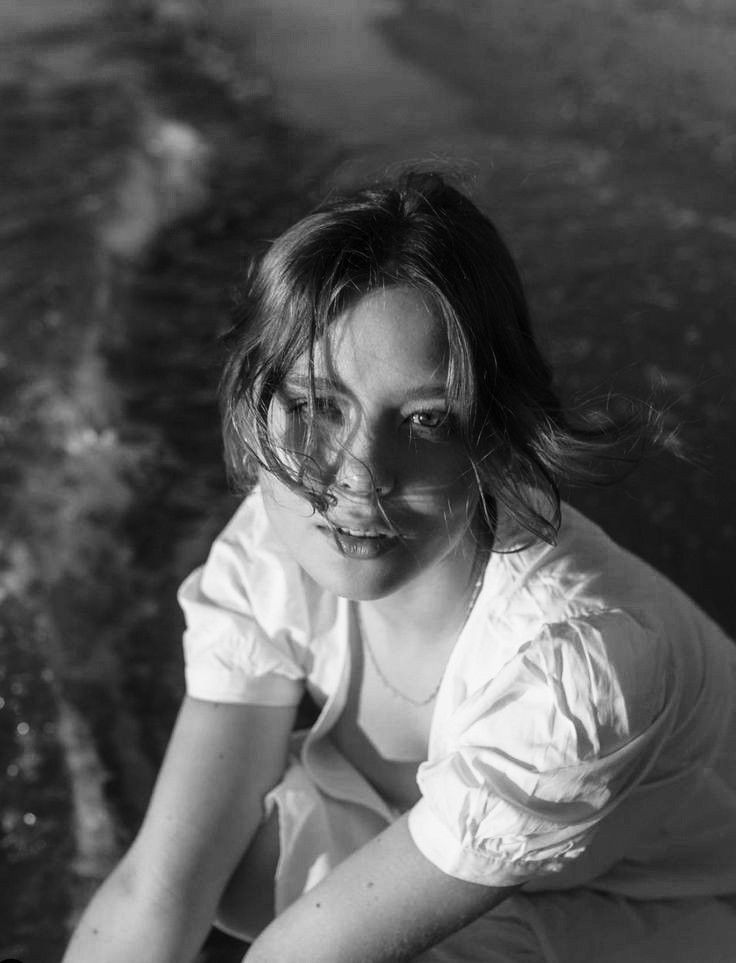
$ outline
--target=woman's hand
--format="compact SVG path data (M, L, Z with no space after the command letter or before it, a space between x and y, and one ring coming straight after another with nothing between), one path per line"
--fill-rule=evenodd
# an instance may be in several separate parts
M336 868L319 884L274 920L255 942L246 957L246 963L394 963L413 958L501 902L514 891L516 887L492 888L462 881L443 873L420 853L410 836L405 815Z

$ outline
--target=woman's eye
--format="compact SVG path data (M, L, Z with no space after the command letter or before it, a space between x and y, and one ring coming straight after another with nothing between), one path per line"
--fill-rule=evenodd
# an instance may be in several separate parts
M444 411L432 410L427 411L421 411L413 413L410 417L410 422L413 427L417 427L428 430L433 430L438 429L446 423L448 414Z
M317 397L314 400L313 412L315 417L320 420L342 421L342 411L338 404L331 398ZM310 416L310 403L307 397L294 399L289 403L288 412L305 420L308 420Z

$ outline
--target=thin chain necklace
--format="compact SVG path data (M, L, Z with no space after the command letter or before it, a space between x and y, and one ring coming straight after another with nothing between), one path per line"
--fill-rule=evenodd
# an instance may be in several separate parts
M355 608L360 636L376 674L385 687L395 696L415 707L420 708L429 704L436 698L444 677L444 668L436 685L429 695L422 699L416 699L399 690L385 674L381 668L365 631L360 611L359 602ZM482 586L485 568L483 564L486 554L477 546L471 576L474 580L473 588L469 602L465 610L463 621L458 634L462 631L476 602Z

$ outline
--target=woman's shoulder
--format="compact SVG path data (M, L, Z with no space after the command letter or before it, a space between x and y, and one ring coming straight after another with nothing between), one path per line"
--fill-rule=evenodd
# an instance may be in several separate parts
M512 680L533 688L536 680L552 686L558 677L575 688L575 700L587 699L589 690L621 683L628 696L636 702L648 697L667 657L668 634L663 628L668 602L660 593L647 593L646 582L656 574L637 558L621 549L600 528L569 506L563 505L560 532L555 546L537 542L517 552L491 555L482 591L455 667L464 679L476 679L475 686L491 680Z
M535 620L541 624L613 611L626 612L654 632L670 631L686 624L689 631L696 622L708 630L708 619L692 599L644 560L618 543L596 524L570 505L563 503L561 507L561 523L556 542L552 545L538 541L520 550L493 556L489 568L495 569L495 591L486 598L489 618L501 617L527 635Z
M188 694L204 700L282 705L298 704L304 680L311 675L315 661L329 661L333 653L337 608L336 599L316 590L271 530L259 490L254 490L243 502L212 545L207 560L184 581L178 595L185 619L184 648Z
M524 702L534 702L546 690L576 706L608 707L601 717L615 715L632 731L645 726L666 700L689 683L696 689L712 665L723 665L729 642L719 628L685 594L640 558L618 545L595 524L570 506L563 505L559 537L555 546L537 543L522 551L491 558L482 594L464 645L455 662L455 670L468 694L488 686L488 698L505 700L511 690Z
M245 497L212 545L206 560L184 583L180 591L180 600L185 603L195 592L233 610L246 608L258 624L271 636L286 630L305 639L322 631L325 623L335 621L336 599L308 578L290 553L277 537L269 521L260 489L256 487Z

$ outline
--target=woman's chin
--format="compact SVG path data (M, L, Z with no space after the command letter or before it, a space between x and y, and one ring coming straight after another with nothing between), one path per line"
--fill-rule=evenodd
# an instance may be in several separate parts
M401 547L398 547L394 558L389 557L395 553L385 553L375 556L357 556L335 554L327 563L322 559L311 557L298 559L299 563L309 576L323 588L336 595L355 601L370 601L386 597L397 591L413 577L413 573L406 559L400 559Z

